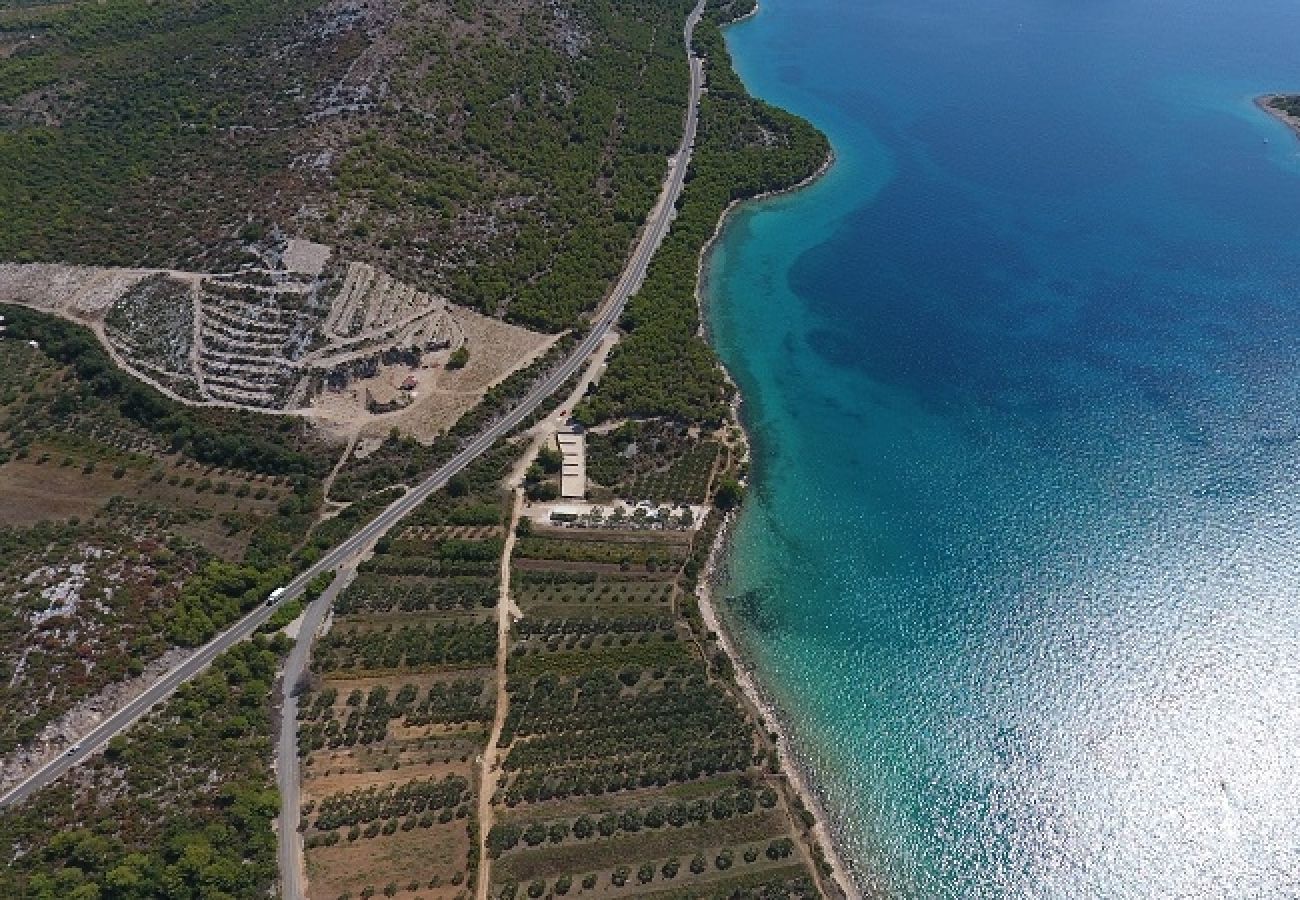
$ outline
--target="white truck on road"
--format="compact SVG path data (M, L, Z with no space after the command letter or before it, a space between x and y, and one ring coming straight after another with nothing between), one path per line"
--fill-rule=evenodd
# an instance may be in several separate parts
M285 587L281 587L273 590L266 599L266 606L270 607L275 605L285 593Z

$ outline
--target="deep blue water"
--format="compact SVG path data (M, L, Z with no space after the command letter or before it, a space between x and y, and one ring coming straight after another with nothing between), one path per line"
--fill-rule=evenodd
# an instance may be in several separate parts
M717 348L741 385L756 453L753 490L734 542L727 608L767 687L788 715L861 877L901 898L1300 898L1300 143L1250 103L1256 93L1300 88L1300 3L1155 0L763 0L762 14L728 31L739 70L754 92L810 118L831 136L839 161L827 178L800 193L748 208L733 218L707 269L709 317Z

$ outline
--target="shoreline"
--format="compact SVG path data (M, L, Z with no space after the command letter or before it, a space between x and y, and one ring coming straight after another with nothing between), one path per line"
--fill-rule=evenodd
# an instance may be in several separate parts
M856 870L847 864L839 836L816 787L815 772L796 749L789 736L790 730L783 712L762 687L747 656L740 651L738 644L714 602L713 591L721 576L720 562L729 552L731 531L738 512L732 511L725 515L716 535L695 593L702 618L707 628L716 634L718 644L731 660L734 672L734 682L748 701L759 713L759 726L775 736L779 764L788 784L815 819L810 831L833 870L828 877L849 900L867 900L856 876Z
M826 175L833 168L838 158L832 146L818 169L797 183L786 188L768 191L749 197L732 200L722 212L711 235L701 248L698 258L694 293L697 307L700 313L697 334L707 340L709 335L704 299L701 294L701 286L704 281L704 269L706 261L723 233L733 212L739 207L793 194L808 187ZM731 384L736 385L725 365L714 351L719 366ZM736 415L736 423L744 433L744 426ZM745 439L748 444L747 433Z
M1288 127L1296 138L1300 140L1300 115L1293 114L1272 105L1272 101L1279 99L1299 96L1287 94L1271 93L1257 96L1253 100L1255 106L1271 117L1279 121Z
M810 831L833 870L829 878L849 900L865 900L866 896L856 876L856 870L847 864L842 842L821 798L813 769L799 753L790 738L790 730L783 712L761 685L750 661L741 651L738 643L714 601L714 591L720 581L722 562L729 553L731 532L739 510L733 510L724 516L711 546L695 592L705 626L718 636L718 644L731 660L734 671L734 682L746 699L759 714L761 727L774 735L780 766L788 784L816 820ZM734 211L741 206L793 194L809 186L826 175L838 158L832 146L818 169L792 186L731 201L719 217L713 233L703 246L697 259L695 299L700 312L698 334L709 342L717 364L735 391L731 405L731 421L739 429L745 461L752 458L752 440L739 412L745 398L710 339L702 289L706 262L725 230ZM757 8L744 18L757 13Z

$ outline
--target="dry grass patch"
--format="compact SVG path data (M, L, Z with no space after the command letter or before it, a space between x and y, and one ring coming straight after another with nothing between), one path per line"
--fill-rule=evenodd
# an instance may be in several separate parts
M468 610L457 609L447 610L417 610L408 612L400 610L381 613L346 614L335 619L332 629L342 633L357 633L395 629L423 622L430 622L472 624L495 619L495 611L491 609L476 608ZM376 680L383 682L400 681L400 675L391 675ZM466 678L470 670L459 670L454 674L454 678ZM436 677L430 673L422 673L420 678Z
M317 798L361 787L401 783L419 778L459 775L472 779L476 758L485 742L483 730L478 730L451 736L440 736L432 743L427 742L428 735L413 740L387 741L380 744L355 747L344 750L325 750L313 752L303 770L303 792Z
M429 900L454 898L464 890L470 844L465 820L455 820L450 823L351 842L344 840L332 847L320 846L306 851L309 900L335 900L346 892L356 898L365 887L374 887L377 896L383 896L383 888L391 882L398 886L400 897L423 897ZM408 890L410 882L418 882L416 891Z
M65 520L74 517L88 518L114 495L131 493L132 484L113 479L109 470L98 470L92 474L84 474L80 465L61 466L55 463L38 464L30 459L13 460L0 466L0 525L29 526L41 521Z
M190 522L176 525L176 529L221 557L238 558L245 549L252 528L242 528L233 533L220 519L228 515L258 518L273 515L286 489L236 475L216 472L206 467L174 463L165 459L155 462L138 454L92 453L59 444L35 443L25 458L12 460L0 466L0 526L29 526L38 522L90 517L115 495L201 515Z

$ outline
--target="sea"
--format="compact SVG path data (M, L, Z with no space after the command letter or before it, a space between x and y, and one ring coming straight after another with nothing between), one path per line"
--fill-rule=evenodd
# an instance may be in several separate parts
M1259 93L1300 89L1300 4L1292 0L762 0L761 11L726 32L738 70L754 94L809 118L832 139L837 161L826 176L804 190L740 208L705 263L706 317L712 341L739 385L754 452L749 498L733 535L720 604L763 686L783 715L861 886L888 897L1140 900L1300 898L1300 141L1252 103Z

